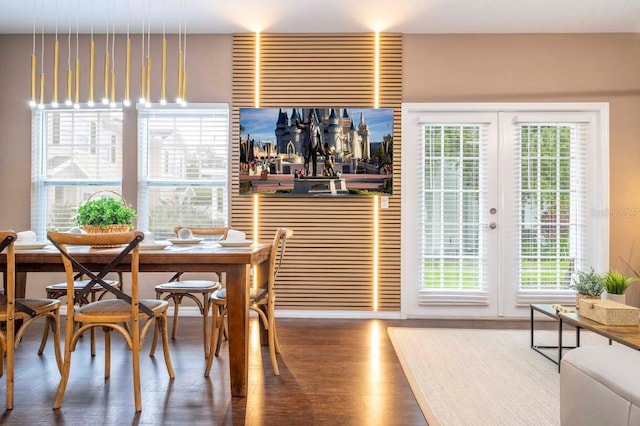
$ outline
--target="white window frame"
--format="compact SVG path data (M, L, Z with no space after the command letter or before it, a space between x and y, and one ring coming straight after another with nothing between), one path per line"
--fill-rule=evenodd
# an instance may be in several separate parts
M401 314L402 318L421 317L425 315L415 315L420 277L419 241L421 225L416 214L422 200L417 197L422 170L418 164L415 153L422 149L421 141L416 132L420 131L418 115L428 113L467 112L471 113L488 112L507 112L511 113L544 112L569 113L581 112L593 114L593 132L595 143L590 144L588 158L590 171L588 185L594 190L588 209L600 212L609 211L609 107L607 103L470 103L466 104L432 103L403 103L402 108L402 188L401 201L402 205L401 270ZM589 217L593 241L590 247L590 263L596 270L607 271L609 261L609 221L594 214ZM517 315L526 315L525 303L543 302L559 296L567 300L573 295L573 291L568 291L562 295L538 291L534 298L518 298L522 308ZM441 317L448 316L464 316L464 310L452 305L427 316ZM499 200L498 211L504 211L510 207L504 204L504 200ZM505 135L500 135L501 139L499 143L503 144Z
M138 197L138 228L145 231L149 230L149 206L148 197L145 191L153 187L166 186L170 186L174 185L179 186L202 187L208 184L219 185L206 180L187 180L149 179L147 174L148 168L148 159L144 156L148 150L142 146L143 140L138 135L138 183L137 187ZM179 107L168 105L164 105L155 104L150 107L143 104L137 104L138 116L138 127L136 131L140 132L141 121L140 114L146 112L152 112L158 110L176 111L176 116L196 110L224 110L227 115L227 157L226 184L225 188L226 194L226 215L224 224L218 224L221 226L228 226L230 221L231 180L231 112L229 104L225 103L211 103L195 104L191 103L186 107ZM162 231L165 233L171 232L173 228Z
M46 240L47 224L51 213L47 197L47 190L51 187L65 187L69 188L86 186L107 187L115 187L117 192L121 193L123 178L123 172L121 167L119 177L112 179L63 179L47 178L46 171L47 154L46 150L47 144L46 127L43 118L45 114L55 112L61 113L80 114L91 112L119 112L124 116L122 109L105 108L85 109L81 110L66 108L45 107L44 111L40 109L33 110L31 127L32 135L31 176L31 229L36 232L38 240ZM122 125L120 137L120 145L114 147L120 150L120 156L122 157L124 130L124 125ZM67 229L59 229L59 231L67 231ZM123 158L119 159L123 164ZM83 202L87 200L79 200Z

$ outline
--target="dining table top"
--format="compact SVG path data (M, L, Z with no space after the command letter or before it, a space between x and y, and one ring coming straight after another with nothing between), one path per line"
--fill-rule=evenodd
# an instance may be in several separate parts
M244 246L224 247L215 242L202 242L198 244L184 245L168 245L162 249L149 249L141 248L139 254L139 268L140 272L167 271L175 271L178 266L192 272L224 271L225 266L236 264L246 264L253 265L261 263L270 255L271 244L267 243L255 242L250 245ZM63 270L60 253L53 245L47 245L40 249L15 249L16 270L30 272L51 272ZM70 252L82 262L90 264L101 264L112 255L117 253L121 250L117 248L93 248L86 246L70 247ZM129 256L123 260L121 268L125 270L130 263ZM6 257L0 253L0 269L6 262Z

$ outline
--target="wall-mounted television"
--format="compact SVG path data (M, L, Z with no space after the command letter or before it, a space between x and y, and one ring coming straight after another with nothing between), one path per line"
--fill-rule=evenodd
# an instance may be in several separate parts
M240 174L240 195L261 194L288 196L331 196L391 194L393 187L393 108L386 108L312 107L240 108L239 114Z

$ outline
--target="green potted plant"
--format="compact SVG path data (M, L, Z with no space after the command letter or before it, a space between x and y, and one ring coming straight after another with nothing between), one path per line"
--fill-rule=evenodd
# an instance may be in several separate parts
M626 277L621 273L616 270L610 270L604 277L604 283L605 289L604 298L625 304L625 296L624 294L627 288L637 278L633 277Z
M119 232L130 231L133 227L132 220L137 217L136 211L121 197L118 199L111 197L102 197L94 199L90 197L88 201L81 205L77 208L76 223L89 233Z
M604 277L600 274L595 272L592 267L589 272L581 271L577 271L577 276L569 286L569 287L577 292L576 297L576 308L579 309L579 303L580 299L599 299L604 289Z

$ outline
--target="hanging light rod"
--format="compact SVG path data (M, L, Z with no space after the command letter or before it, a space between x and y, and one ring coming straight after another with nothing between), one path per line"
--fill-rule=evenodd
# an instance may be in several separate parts
M56 0L55 25L55 34L47 33L45 23L52 20L51 11L46 9L44 0L33 0L33 31L30 58L30 71L28 103L31 108L57 107L59 102L63 102L68 108L95 107L95 90L102 90L102 96L98 94L98 101L111 107L131 105L131 90L139 89L139 102L147 106L157 103L166 106L171 96L180 106L187 106L187 26L185 10L190 0L163 1L162 18L150 0L131 3L127 0L127 25L118 25L118 13L117 3L124 0L109 0L106 13L93 10L94 2L82 2L78 0ZM139 80L131 77L131 65L132 55L132 44L136 36L141 39L140 62L141 66ZM102 79L96 77L95 43L100 41L104 37L104 62ZM168 56L174 57L172 51L177 53L177 79L175 85L168 84L169 76L166 69L171 66ZM66 78L60 76L60 61L65 48L67 52L67 63ZM160 68L156 75L152 73L152 58L160 54ZM66 37L59 32L58 21L68 20ZM86 27L89 20L80 17L87 15L87 7L91 7L90 27ZM88 65L81 77L81 64L84 60ZM45 46L52 46L54 50L45 56ZM95 34L94 28L104 28L104 34ZM142 27L130 26L130 22L142 22ZM67 84L66 91L59 84L60 79ZM161 35L152 37L158 28L160 24ZM75 20L75 27L72 33L72 20ZM63 100L58 100L61 88ZM177 2L180 10L175 14ZM45 74L45 67L51 71ZM51 89L46 90L48 84Z

